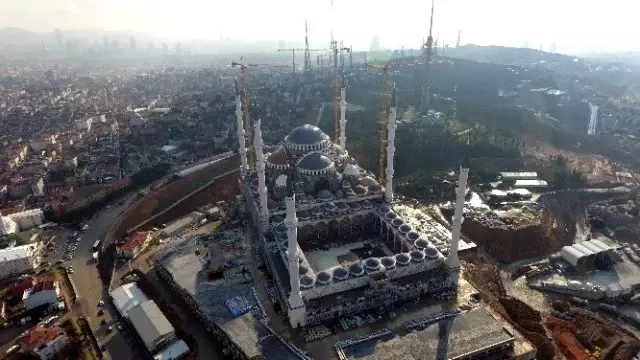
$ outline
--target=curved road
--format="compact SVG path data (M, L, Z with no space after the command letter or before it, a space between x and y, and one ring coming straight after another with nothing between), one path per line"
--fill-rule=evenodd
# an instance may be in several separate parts
M109 206L97 213L87 222L89 226L88 230L80 235L81 239L73 259L66 265L72 265L75 272L71 276L76 286L79 298L73 309L75 315L87 317L98 342L106 348L104 355L106 359L126 360L140 358L133 353L131 348L119 333L115 325L111 334L107 334L107 327L114 322L115 309L106 307L103 316L98 316L98 302L102 299L107 297L108 293L99 276L96 264L92 257L92 247L96 239L103 239L120 214L134 202L136 192L121 199L125 199L122 205L117 205L120 199L115 201ZM108 323L102 326L100 324L102 318Z

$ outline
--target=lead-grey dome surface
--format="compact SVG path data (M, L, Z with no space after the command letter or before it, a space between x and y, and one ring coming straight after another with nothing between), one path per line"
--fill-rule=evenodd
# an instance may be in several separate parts
M305 156L297 165L298 168L308 170L322 170L327 168L332 165L332 160L326 156L320 153L312 153Z
M303 145L310 145L319 143L326 140L329 140L329 136L325 134L322 130L315 126L310 124L306 124L296 128L292 130L286 138L287 141L294 144Z

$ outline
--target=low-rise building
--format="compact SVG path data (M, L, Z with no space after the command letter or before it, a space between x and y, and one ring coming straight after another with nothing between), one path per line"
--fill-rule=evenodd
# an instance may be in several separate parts
M154 353L172 341L176 338L174 328L153 300L148 300L133 308L128 311L129 320L144 343L149 352Z
M59 282L48 279L43 281L39 281L35 286L24 291L23 300L25 302L25 306L27 310L33 309L45 305L52 305L56 303L57 299L60 294Z
M40 259L38 246L31 243L30 245L18 246L8 248L0 250L0 278L7 278L13 276L24 274L37 268Z
M125 284L113 290L110 294L114 304L119 313L124 317L128 317L128 311L142 303L149 300L147 296L142 292L135 282Z
M32 328L18 340L23 350L34 355L43 360L53 359L56 355L66 344L68 340L66 334L62 328L54 325L50 327L38 326Z
M147 247L152 239L152 235L150 231L140 231L135 233L122 245L118 247L118 254L120 257L133 259L142 251Z
M153 360L178 360L183 358L188 355L190 350L187 344L182 340L176 340L160 351L154 355Z

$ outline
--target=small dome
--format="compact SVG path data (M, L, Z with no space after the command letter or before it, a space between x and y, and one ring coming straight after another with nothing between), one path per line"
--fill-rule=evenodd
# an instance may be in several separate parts
M392 226L397 227L399 227L404 224L404 222L403 220L399 218L394 218L392 222Z
M356 195L361 196L365 195L368 191L367 188L361 185L358 185L353 189L356 194Z
M368 191L372 193L376 193L381 191L382 188L381 187L379 184L373 184L368 186Z
M369 200L365 200L362 202L362 206L366 209L372 209L373 207L373 203Z
M301 219L302 220L306 220L310 218L311 216L311 214L307 211L302 211L297 214L297 217Z
M301 265L300 267L299 265L299 275L304 275L308 273L309 271L309 269L305 266Z
M287 175L283 174L282 174L278 176L275 181L275 185L278 187L286 187L287 183Z
M412 230L411 226L407 224L404 224L399 227L399 231L403 234L407 234L408 233Z
M334 270L333 271L333 278L337 280L343 280L347 279L349 274L348 270L342 267L339 267Z
M300 284L301 288L305 289L309 289L313 287L315 282L315 279L312 277L307 275L303 275L300 279Z
M409 233L408 231L407 238L411 241L415 241L419 239L419 235L418 233L414 231L410 231Z
M347 189L352 187L352 185L349 181L345 180L343 180L341 184L344 189Z
M352 210L357 211L361 210L362 207L361 206L358 202L353 202L349 203L349 204Z
M404 253L402 253L395 256L396 262L399 265L407 265L409 264L411 259L408 254Z
M310 153L304 157L298 162L297 167L301 172L308 171L320 171L328 169L333 166L333 161L328 157L320 153Z
M331 282L332 276L328 272L324 271L318 273L316 279L316 281L320 284L327 284Z
M380 268L381 264L380 260L377 258L369 258L364 261L364 263L365 267L369 270L377 270Z
M359 175L360 171L357 165L349 164L347 164L344 169L343 174L343 175L348 176L352 176L356 177Z
M319 199L326 200L328 200L334 198L334 196L329 190L323 189L324 190L320 190L317 195Z
M337 205L339 211L346 211L350 209L350 206L346 203L342 202L338 202Z
M392 220L396 218L397 216L394 212L390 211L385 214L385 218L389 219L387 220Z
M314 194L307 194L305 197L306 200L308 201L312 201L316 198L312 195Z
M338 208L337 207L333 202L328 202L323 205L324 210L331 212L333 212L337 211Z
M425 248L424 252L427 258L432 259L437 259L438 257L438 251L434 248L429 246Z
M324 211L319 207L320 206L316 207L311 210L311 214L314 216L320 216L324 214Z
M429 246L429 242L425 239L419 239L414 242L414 246L419 249L423 249L428 247Z
M381 263L384 267L388 269L395 268L396 264L396 260L392 257L385 257L381 259Z
M360 276L364 274L364 270L362 266L358 263L355 263L349 266L349 271L352 275L356 276Z
M306 124L295 128L286 136L285 141L293 144L302 145L311 145L319 143L323 141L329 140L329 136L325 134L322 130L315 126L310 124Z
M423 261L425 258L425 253L419 250L414 250L410 252L410 256L412 261L417 262Z
M366 186L377 184L377 181L373 178L371 176L367 176L359 180L361 185Z
M379 212L383 214L385 214L390 211L390 208L386 205L381 205L378 209Z

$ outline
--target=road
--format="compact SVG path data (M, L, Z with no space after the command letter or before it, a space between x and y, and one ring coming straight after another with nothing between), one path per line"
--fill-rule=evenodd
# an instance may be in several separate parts
M98 316L98 302L109 295L99 276L96 264L92 257L94 243L96 239L103 239L120 214L127 208L134 199L132 194L122 205L118 205L114 202L112 206L106 207L87 222L89 226L88 230L80 235L81 240L75 252L75 257L67 263L73 266L74 272L71 276L77 288L79 299L73 310L76 315L87 317L98 342L106 348L104 355L106 359L128 360L137 358L130 347L114 326L112 334L107 334L107 327L113 323L116 314L114 308L106 307L103 316ZM106 321L106 325L99 325L102 318Z

